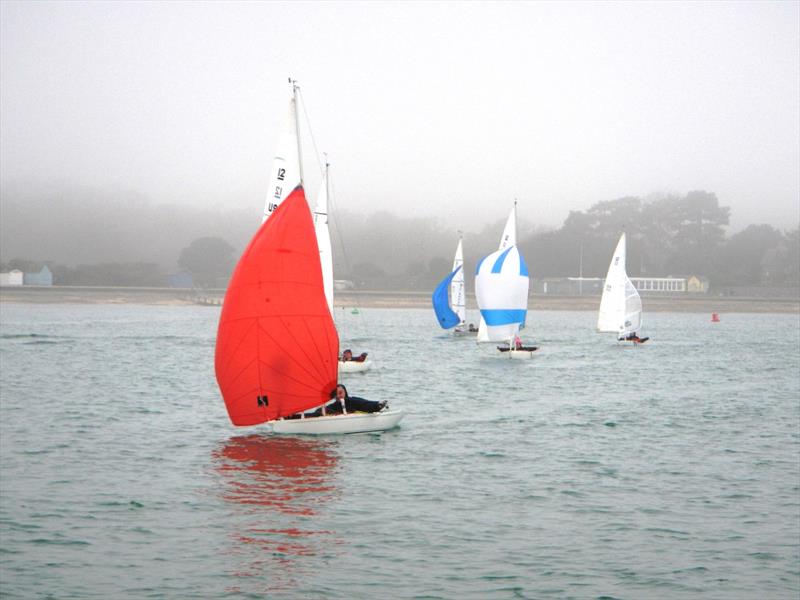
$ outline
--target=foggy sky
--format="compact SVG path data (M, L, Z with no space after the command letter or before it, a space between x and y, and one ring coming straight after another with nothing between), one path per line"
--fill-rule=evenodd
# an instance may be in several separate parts
M3 2L0 17L0 183L33 186L61 181L143 194L154 202L237 208L262 207L275 143L286 112L289 76L298 79L318 150L330 153L338 205L349 211L411 213L444 217L456 231L504 218L516 197L521 218L536 224L558 227L570 210L582 210L598 200L707 189L732 209L732 231L756 222L790 229L800 221L800 4L796 2L676 3L121 3ZM320 177L313 167L313 144L305 137L307 187L313 191Z

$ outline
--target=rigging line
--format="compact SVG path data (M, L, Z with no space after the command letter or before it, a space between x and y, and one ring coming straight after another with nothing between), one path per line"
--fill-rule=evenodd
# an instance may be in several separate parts
M354 273L350 270L350 262L344 244L344 237L337 218L338 209L336 211L334 185L329 171L327 183L328 187L328 214L329 220L332 216L337 232L338 244L341 249L344 264L346 271L350 277L354 277ZM357 294L353 294L353 300L358 310L364 324L364 328L367 332L374 331L364 311L363 311ZM373 367L377 373L379 386L383 389L384 385L383 381L382 370L378 364ZM344 321L346 312L343 309L342 321ZM354 287L353 292L357 292ZM341 346L338 350L342 351ZM355 287L355 280L353 280L354 285Z
M297 89L301 102L306 125L309 133L314 151L314 154L320 173L324 175L324 166L320 158L320 153L317 146L311 125L311 121L309 119L303 94L301 88L297 85Z

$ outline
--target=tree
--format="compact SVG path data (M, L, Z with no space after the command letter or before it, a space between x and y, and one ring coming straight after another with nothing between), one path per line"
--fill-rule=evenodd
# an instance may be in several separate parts
M202 237L191 242L189 246L181 250L178 262L179 266L192 274L196 285L203 287L216 287L218 279L230 276L234 263L234 248L223 239L216 237Z
M751 225L728 240L721 252L717 279L722 283L729 285L758 285L762 283L782 283L785 277L783 263L786 246L786 240L781 232L766 224Z

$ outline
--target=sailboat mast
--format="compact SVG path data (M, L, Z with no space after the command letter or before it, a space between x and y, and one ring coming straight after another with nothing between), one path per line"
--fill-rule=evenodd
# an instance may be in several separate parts
M299 105L297 91L299 89L296 80L290 79L292 87L292 101L294 105L295 127L297 145L298 155L298 160L300 183L302 185L304 184L303 167L301 140L299 121Z

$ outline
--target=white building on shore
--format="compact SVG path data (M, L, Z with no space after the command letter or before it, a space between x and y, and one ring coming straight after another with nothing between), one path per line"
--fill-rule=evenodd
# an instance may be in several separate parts
M19 286L23 285L24 278L24 274L21 270L15 269L5 273L0 273L0 286Z

